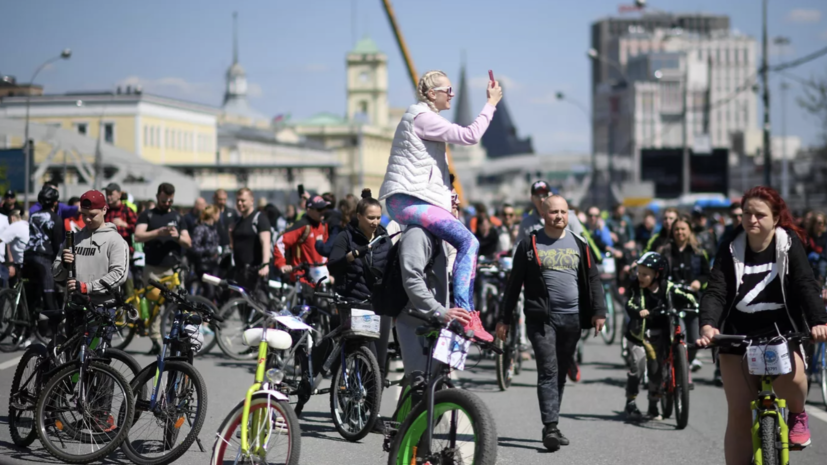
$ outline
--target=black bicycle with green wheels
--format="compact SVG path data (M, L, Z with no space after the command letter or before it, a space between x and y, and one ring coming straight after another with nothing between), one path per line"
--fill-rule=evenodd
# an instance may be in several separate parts
M438 374L433 374L433 357L441 335L453 334L448 349L452 353L460 349L467 335L458 321L452 320L446 324L442 315L438 313L427 314L409 309L408 314L426 323L416 330L417 335L424 336L429 342L429 356L425 371L404 393L394 418L401 422L385 422L385 446L390 454L388 464L393 465L408 465L412 463L453 464L495 465L497 459L497 437L495 421L489 409L477 395L454 387L450 379L451 365L441 364ZM472 340L497 353L502 351L490 344L475 340L471 334Z

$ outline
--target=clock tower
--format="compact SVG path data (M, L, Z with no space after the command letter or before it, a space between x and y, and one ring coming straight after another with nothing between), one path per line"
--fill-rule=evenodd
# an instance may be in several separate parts
M384 127L388 126L388 108L387 91L388 87L387 56L380 52L374 41L367 36L359 41L347 56L347 116L350 121L363 123L375 126Z

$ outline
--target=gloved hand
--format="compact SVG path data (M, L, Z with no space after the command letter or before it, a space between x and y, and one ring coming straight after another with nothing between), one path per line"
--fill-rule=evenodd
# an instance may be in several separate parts
M370 248L366 245L362 245L364 246L360 246L353 249L354 257L361 257L365 255L369 249Z
M814 263L819 261L820 257L820 255L816 252L813 251L808 254L808 258L810 262Z

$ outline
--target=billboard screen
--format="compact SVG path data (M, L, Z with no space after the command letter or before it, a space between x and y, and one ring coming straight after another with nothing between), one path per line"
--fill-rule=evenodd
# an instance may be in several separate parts
M653 182L655 187L655 197L664 199L681 197L683 182L682 163L682 148L664 148L662 149L641 149L641 180ZM703 193L719 193L727 196L729 187L729 149L713 149L712 153L696 154L690 150L690 193L694 194Z
M6 190L11 189L18 193L24 192L25 186L25 159L23 149L4 149L0 151L0 191L5 192Z

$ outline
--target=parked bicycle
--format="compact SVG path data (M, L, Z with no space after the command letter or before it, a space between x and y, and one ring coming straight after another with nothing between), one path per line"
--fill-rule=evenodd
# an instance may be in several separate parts
M81 308L79 313L84 320L81 334L86 343L81 344L77 358L53 369L38 398L34 415L37 435L45 449L54 457L68 463L87 463L104 458L124 441L133 422L135 410L135 399L129 383L117 370L106 364L108 360L89 348L95 334L102 327L111 328L114 324L113 312Z
M263 317L262 327L245 329L243 340L249 347L257 347L258 361L254 384L248 389L244 400L231 410L219 428L213 448L211 463L215 465L225 464L225 459L239 463L278 463L288 465L298 465L300 457L300 447L301 431L297 415L290 406L288 397L281 388L285 375L283 367L270 366L273 360L272 351L283 352L291 349L293 342L289 333L272 327L278 324L278 320L292 317L263 309L244 289L214 276L206 274L201 277L204 282L234 291L253 309Z
M378 362L374 354L370 349L370 341L380 338L380 318L371 310L369 302L350 302L333 293L316 292L315 297L319 299L328 299L338 311L340 325L334 330L323 338L333 341L333 349L320 369L324 374L333 370L330 392L330 409L334 425L341 436L349 441L354 442L364 438L372 431L379 415L383 386L383 380Z
M137 361L130 355L118 349L107 347L105 333L111 329L99 324L92 339L88 341L83 332L77 331L70 337L61 336L53 339L46 345L39 343L32 344L22 355L13 376L9 401L9 412L8 423L12 440L17 446L27 447L33 443L36 438L34 414L39 395L53 375L65 367L79 356L80 346L84 344L107 364L123 375L125 379L129 380L139 373L141 368ZM66 316L61 312L50 316L61 320ZM120 293L112 293L118 300ZM137 312L131 308L131 312L137 317Z

